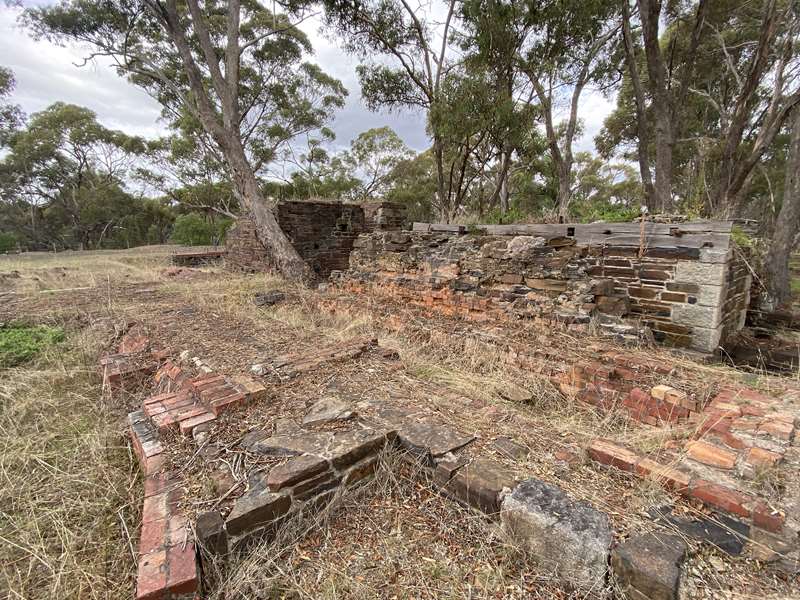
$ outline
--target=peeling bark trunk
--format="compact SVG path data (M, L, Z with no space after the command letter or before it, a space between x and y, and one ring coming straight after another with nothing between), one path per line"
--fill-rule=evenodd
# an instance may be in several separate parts
M622 7L623 12L622 25L622 30L626 61L634 93L637 127L637 149L639 168L645 196L645 204L652 213L656 211L656 200L650 165L649 147L650 141L649 126L647 119L645 96L637 63L630 22L631 18L628 0L623 0Z
M253 215L257 237L272 254L279 270L288 279L309 285L313 280L313 274L279 226L275 216L265 202L258 180L245 152L239 128L239 1L232 0L229 7L225 57L226 73L222 74L217 56L203 15L196 0L187 1L192 24L210 72L212 87L221 101L220 112L213 106L207 87L194 56L179 16L176 0L167 0L162 14L161 9L154 9L157 16L162 19L164 29L179 52L194 101L187 108L194 111L203 127L219 147L230 171L232 180L245 208ZM222 123L217 115L221 112Z
M791 281L789 267L789 261L800 226L800 107L795 107L794 111L788 159L786 165L784 191L783 199L769 250L765 259L769 302L777 308L791 303Z

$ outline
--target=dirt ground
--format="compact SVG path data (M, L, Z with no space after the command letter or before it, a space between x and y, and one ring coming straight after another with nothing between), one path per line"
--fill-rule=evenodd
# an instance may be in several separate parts
M0 321L61 324L69 334L63 348L28 365L0 373L3 490L0 494L0 561L8 597L116 597L111 590L133 590L139 490L136 467L124 437L124 417L150 390L108 400L94 371L98 354L134 322L153 340L177 354L185 350L224 374L248 373L250 366L288 352L310 352L324 345L369 334L400 353L398 362L373 353L285 381L267 376L268 400L227 416L215 434L223 445L252 429L270 429L278 419L299 417L309 404L333 387L357 400L369 400L439 416L463 432L479 436L472 450L491 455L517 473L550 481L608 513L619 537L654 528L646 510L672 501L660 487L584 462L565 464L555 458L558 451L580 449L598 434L647 451L691 432L644 427L565 398L535 369L523 371L507 364L498 353L464 335L472 325L423 317L411 307L387 306L362 298L342 298L350 310L330 312L331 293L296 288L273 276L232 274L215 265L196 269L170 267L168 246L124 251L0 257ZM545 573L537 573L469 512L443 499L416 476L393 478L386 471L369 494L362 492L323 522L299 528L278 562L275 547L258 548L242 556L218 579L213 597L314 598L522 598L567 596ZM693 598L792 598L799 583L745 556L733 558L714 548L691 541L690 591ZM742 381L764 391L785 387L792 380L710 364L656 348L631 349L645 357L682 365L682 379L662 382L705 396L725 381ZM176 441L171 447L173 466L180 469L191 492L185 508L191 514L217 502L220 494L219 467L223 460L234 477L254 466L234 453L194 461L194 447ZM530 346L559 351L580 361L594 341L569 332L524 325L491 333ZM531 449L526 460L512 461L492 449L492 439L507 436ZM73 514L85 501L104 526L89 527L95 548L86 545L86 521ZM502 399L509 383L535 391L533 400L523 405ZM284 290L288 300L270 308L254 305L255 293ZM29 458L44 439L54 441L44 468ZM32 502L53 479L69 501L55 497ZM76 429L90 432L98 454L89 456ZM113 493L87 499L104 480ZM678 510L694 515L703 509L678 501ZM15 406L23 388L28 408ZM56 404L60 396L72 399L69 408ZM403 325L387 326L387 314ZM54 383L68 373L65 387ZM26 475L35 467L41 476Z

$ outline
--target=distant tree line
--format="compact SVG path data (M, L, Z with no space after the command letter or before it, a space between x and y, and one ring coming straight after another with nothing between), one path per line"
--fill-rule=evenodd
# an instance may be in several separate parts
M245 211L253 215L259 237L275 254L278 266L289 278L308 279L308 270L277 225L269 204L279 199L321 196L356 202L376 197L405 203L412 219L513 221L522 219L573 220L629 220L645 205L650 213L679 213L689 217L756 218L772 243L765 261L777 302L788 300L788 254L795 247L800 217L800 51L800 6L793 0L443 0L420 6L401 0L285 0L270 4L251 0L148 0L137 4L121 0L67 0L26 10L21 19L34 36L60 43L78 42L115 61L118 72L159 100L171 137L153 142L132 139L88 124L86 158L65 144L61 157L79 166L62 179L21 165L33 151L17 140L32 136L47 112L81 112L56 106L22 121L17 111L3 109L3 137L13 146L3 162L18 214L34 214L25 225L32 236L45 211L54 220L38 243L54 239L85 247L131 239L158 240L161 220L153 214L134 225L95 198L126 194L143 206L150 199L173 215L195 211L209 222ZM325 32L359 60L360 93L370 110L423 110L430 148L412 153L392 131L382 128L362 133L346 151L335 151L330 123L349 91L310 61L311 44L298 25L321 8ZM616 98L616 107L594 139L595 152L576 149L598 94ZM76 205L99 206L82 214Z

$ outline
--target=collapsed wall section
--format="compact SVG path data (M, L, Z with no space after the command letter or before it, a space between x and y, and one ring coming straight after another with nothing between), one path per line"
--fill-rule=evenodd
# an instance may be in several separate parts
M586 323L596 315L601 326L628 337L644 325L659 343L710 352L742 326L749 293L749 274L730 239L731 223L685 223L678 226L648 223L643 227L632 224L476 226L417 224L411 232L375 232L361 235L356 239L347 272L334 274L334 279L353 291L367 291L470 319L541 318L567 323Z
M306 261L318 277L325 278L334 270L348 269L349 256L356 238L360 233L400 228L404 219L402 207L391 203L372 203L360 205L321 201L295 201L279 203L275 209L278 223L302 258ZM230 269L248 272L267 272L277 270L269 252L257 237L254 223L250 217L242 216L226 235L226 264Z

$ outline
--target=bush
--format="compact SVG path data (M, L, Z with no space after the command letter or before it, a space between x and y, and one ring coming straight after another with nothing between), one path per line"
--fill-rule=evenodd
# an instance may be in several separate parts
M197 213L189 213L176 217L171 238L174 243L185 245L216 245L224 242L225 233L232 223L232 219L219 219L214 222L210 222Z
M14 367L31 359L42 350L48 346L64 341L64 333L61 328L45 326L8 325L0 329L0 368Z
M17 238L13 233L7 232L0 232L0 252L8 252L12 251L16 248L17 242Z

